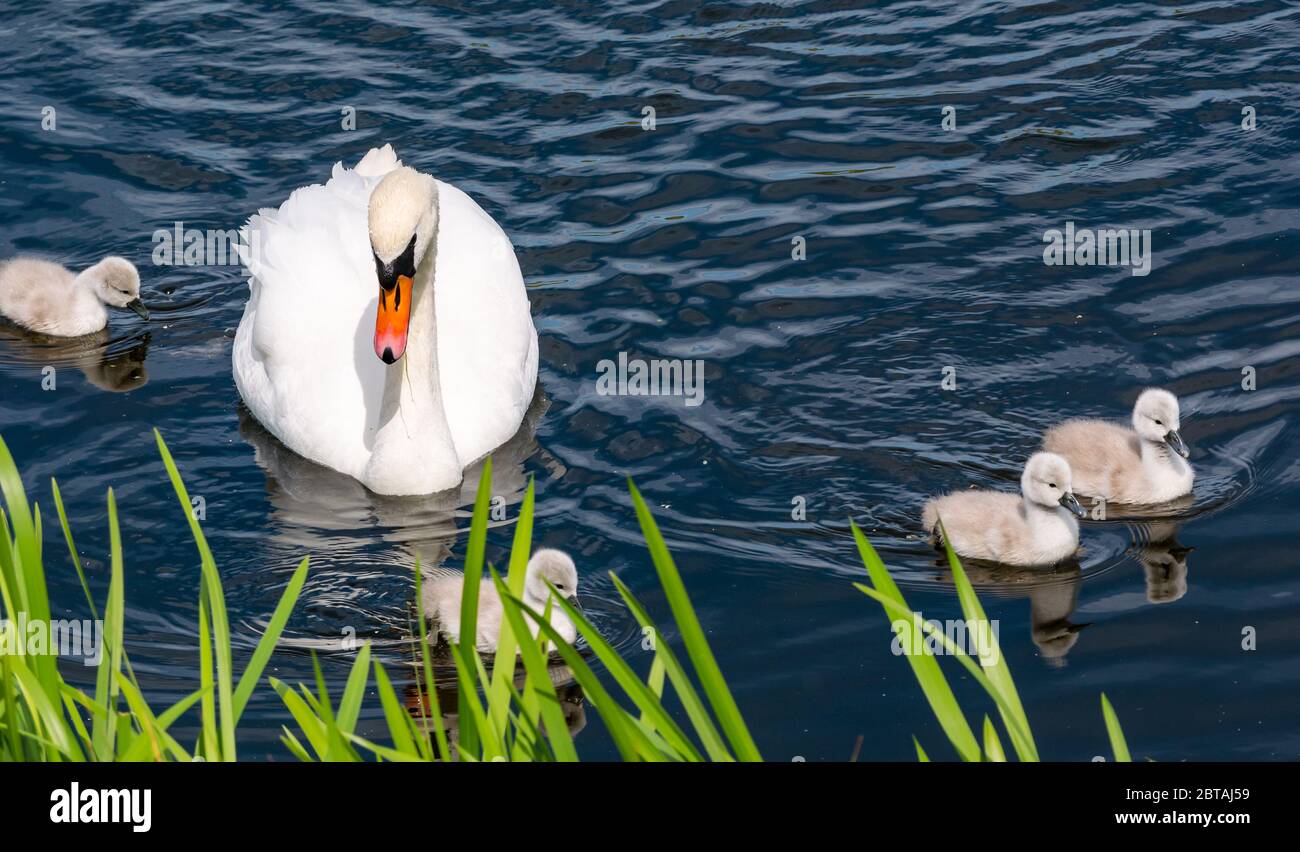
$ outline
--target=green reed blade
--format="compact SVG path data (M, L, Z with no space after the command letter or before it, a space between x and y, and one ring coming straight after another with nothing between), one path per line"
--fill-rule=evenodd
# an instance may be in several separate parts
M905 656L939 723L963 760L977 762L980 758L980 746L935 658L925 653L910 653ZM874 587L872 591L880 595L878 602L892 601L910 614L911 610L878 554L855 523L849 522L862 560ZM890 626L897 632L901 628L894 622ZM867 588L859 586L865 593Z
M577 756L567 724L554 685L550 679L547 660L537 643L525 640L519 643L520 654L539 700L540 710L557 759L566 762L577 761ZM511 595L509 587L493 569L490 576L502 603L503 612L516 636L531 637L531 632L525 622L516 598Z
M649 719L648 726L659 733L665 741L671 744L673 750L688 760L699 762L702 758L648 686L642 682L633 670L576 607L566 599L548 582L550 592L587 641L588 645L605 666L607 670L632 701Z
M488 695L489 715L496 730L504 730L506 718L510 705L510 699L508 687L515 674L518 643L508 620L502 619L497 650L494 657L492 683ZM512 596L521 597L524 590L527 563L530 559L534 509L534 480L530 477L515 528L507 574L506 583Z
M428 759L416 746L416 738L412 736L412 726L410 714L405 711L379 659L373 660L375 683L395 751L422 759Z
M1013 748L1021 761L1037 761L1038 755L1028 721L1008 666L983 608L958 558L948 541L940 519L939 528L963 613L967 621L983 634L987 647L981 648L981 663L994 687L1002 697L1005 705L1010 708L1010 717L1003 712L1003 720L1011 737Z
M622 599L644 631L648 627L657 662L661 660L670 681L710 759L714 761L730 761L734 760L688 675L670 646L664 638L644 607L627 586L613 573L609 573Z
M461 606L460 631L458 645L471 673L477 670L477 664L471 661L471 657L477 657L477 616L485 553L488 510L491 495L492 461L490 456L485 460L478 486L466 550ZM462 727L460 744L463 752L478 753L477 726L470 726L468 730ZM467 697L464 688L459 691L461 720L474 715L471 709L466 705Z
M174 489L188 522L200 556L202 594L206 595L209 615L212 623L212 635L217 673L217 692L221 741L220 760L236 761L235 720L233 697L233 670L230 629L219 572L213 556L193 510L193 505L174 461L159 431L155 428L154 433L159 451Z
M345 734L352 733L358 720L363 696L368 680L371 647L368 641L363 643L355 659L340 702L337 719L340 730Z
M285 626L299 598L307 577L309 566L309 558L304 558L294 572L273 613L265 631L260 639L248 664L240 678L233 696L233 710L234 720L237 724L283 632Z
M1114 757L1116 762L1131 762L1131 755L1117 716L1110 702L1103 691L1101 698L1101 702L1104 720Z
M700 682L737 758L743 761L760 761L761 757L711 650L670 553L650 512L636 486L629 477L628 484L642 532L687 652Z

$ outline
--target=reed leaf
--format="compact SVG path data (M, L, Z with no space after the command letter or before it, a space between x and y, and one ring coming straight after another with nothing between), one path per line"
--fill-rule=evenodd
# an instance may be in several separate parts
M761 757L711 650L670 553L649 510L634 483L629 479L628 484L642 532L687 652L701 684L737 758L743 761L760 761Z
M980 746L963 713L935 658L927 653L914 652L905 655L939 723L963 760L977 762L980 758ZM891 601L909 616L913 615L901 592L871 544L854 522L850 524L862 560L881 602ZM893 625L896 631L907 627L899 627L896 620Z
M1104 722L1116 762L1131 762L1131 755L1117 716L1108 698L1103 691L1101 695L1101 702Z

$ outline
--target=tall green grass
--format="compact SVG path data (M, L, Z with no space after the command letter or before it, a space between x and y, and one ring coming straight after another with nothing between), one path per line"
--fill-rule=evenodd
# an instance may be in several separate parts
M879 603L897 630L908 630L910 624L943 645L946 655L954 657L992 699L1017 760L1037 763L1039 755L1027 717L995 633L988 629L978 657L973 657L910 608L880 557L855 523L852 527L859 553L873 585L854 583L855 587ZM979 736L971 727L934 655L927 653L907 653L907 659L935 717L961 760L1004 762L1008 757L993 721L985 714ZM960 606L967 625L989 625L988 618L956 554L942 535ZM1101 697L1104 718L1115 761L1127 762L1131 759L1117 716L1104 693ZM929 761L928 755L914 737L918 760Z
M281 739L292 754L304 761L390 760L395 761L576 761L578 756L555 682L575 681L626 761L756 761L762 758L716 660L657 524L633 482L628 483L632 503L681 646L677 651L620 577L609 574L628 611L650 639L650 668L642 676L574 605L557 593L540 613L522 601L524 571L532 549L534 490L530 481L513 532L505 578L486 560L491 461L480 479L466 549L461 636L474 636L480 583L493 583L505 613L496 651L488 661L473 645L451 645L452 669L436 666L425 635L426 615L417 603L413 667L417 704L412 712L367 644L360 647L336 700L315 658L313 684L293 686L267 678L288 712ZM310 562L299 563L243 670L238 672L220 575L174 460L157 431L158 450L195 544L198 561L198 688L160 713L148 706L132 668L124 643L124 556L114 493L108 490L109 586L101 611L90 590L56 481L50 487L61 531L93 619L103 619L103 651L92 695L64 681L54 653L0 653L0 761L237 760L237 728L306 582ZM41 513L28 499L10 452L0 439L0 628L14 645L18 615L49 624L52 611L46 584ZM963 760L1004 760L1007 755L995 724L985 715L979 734L970 726L934 656L912 655L907 658L945 733ZM938 633L956 659L991 697L1012 751L1019 760L1038 760L1037 748L1009 670L995 644L984 660L974 660ZM889 617L932 628L911 611L871 544L855 525L852 531L873 586L856 586L881 604ZM984 612L955 555L948 553L965 618L984 621ZM382 738L364 737L357 732L365 700L372 687L382 713ZM550 608L562 607L584 640L582 650L564 641L550 625ZM1103 713L1117 760L1130 759L1114 710L1103 694ZM169 731L180 719L198 716L195 742L181 743ZM446 725L439 691L455 692L456 728ZM421 571L415 566L416 601L421 602ZM914 739L919 760L929 758Z
M454 741L445 727L429 644L417 640L418 709L409 713L383 666L362 646L335 703L317 660L314 684L294 687L269 677L292 721L281 736L287 748L302 760L578 760L551 671L560 664L581 687L589 704L601 715L622 756L630 760L757 760L761 758L714 658L662 536L639 493L629 482L637 515L693 674L665 640L639 601L615 575L613 582L635 618L656 637L648 676L643 680L576 607L557 595L542 613L522 603L524 572L531 550L534 491L530 482L515 529L505 580L484 560L492 466L488 462L480 483L466 551L463 635L473 636L481 579L495 584L507 618L490 668L474 646L452 646L460 739ZM107 492L110 583L101 612L91 593L56 481L50 485L68 552L93 618L103 620L103 656L92 695L64 681L53 653L0 654L0 760L56 761L163 760L237 760L237 727L307 579L308 559L299 564L242 672L237 670L220 574L174 460L161 436L155 432L158 449L194 542L199 565L197 690L158 714L150 708L132 671L124 640L124 560L114 492ZM0 439L0 486L6 507L0 510L0 620L12 644L20 613L29 621L50 622L40 510L29 502L8 447ZM372 677L389 736L382 744L358 736L356 728ZM549 624L549 607L562 606L586 640L586 654L563 641ZM200 731L192 744L177 742L168 729L196 709ZM683 730L668 708L675 699L684 709L689 725ZM608 689L592 666L602 664L614 683ZM422 636L425 614L420 611L416 636ZM529 623L541 624L535 639ZM416 566L417 601L421 574Z
M610 575L621 598L652 641L652 662L644 679L572 603L555 593L546 607L560 606L575 625L587 648L586 654L564 641L550 625L549 612L537 612L522 601L524 573L532 548L534 493L530 482L514 530L506 578L484 561L491 476L489 461L480 480L467 546L460 636L473 636L481 581L491 582L502 601L505 618L490 670L474 645L451 643L460 738L454 743L442 726L442 710L428 642L417 641L421 701L419 719L404 712L382 664L359 655L336 708L319 676L315 692L271 680L297 722L297 732L285 728L282 741L302 760L356 760L367 754L386 760L493 760L572 761L578 759L551 671L558 664L573 678L602 720L622 758L637 761L754 761L762 759L709 647L674 562L640 493L628 481L634 507L690 666L690 672L639 601L615 573ZM387 742L379 743L355 733L355 712L368 684L367 666L372 669L387 728ZM688 724L679 725L669 708L674 700L683 707ZM416 610L419 626L428 623L421 603ZM593 662L603 666L612 685L596 673ZM420 731L434 728L432 741ZM420 570L416 566L417 602Z
M122 544L114 492L108 491L109 586L102 613L93 600L56 481L51 481L52 495L64 538L93 619L103 620L102 649L93 695L66 682L58 669L56 653L30 653L15 637L19 616L49 625L52 611L46 585L40 508L30 504L8 448L0 438L0 486L6 507L0 510L0 616L11 646L21 653L0 654L0 760L50 761L235 760L237 756L235 732L240 717L265 668L306 579L308 562L304 559L291 580L243 672L236 675L220 577L174 463L160 435L156 434L158 447L198 546L201 568L199 600L199 689L157 714L146 702L125 651L123 610L125 597ZM201 734L188 749L169 733L169 728L197 704L200 708Z

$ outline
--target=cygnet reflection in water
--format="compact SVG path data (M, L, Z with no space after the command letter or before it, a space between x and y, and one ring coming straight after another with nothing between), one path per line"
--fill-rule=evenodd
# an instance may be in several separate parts
M586 727L585 697L580 685L576 682L568 665L552 660L548 668L548 674L557 694L565 721L571 736L575 736ZM459 693L454 668L435 669L436 695L442 722L453 758L459 741ZM433 735L434 725L428 693L418 681L410 683L405 691L406 707L423 733ZM517 689L522 689L526 680L526 672L520 664L515 673L514 684Z
M1070 618L1077 608L1083 573L1078 563L1073 560L1049 572L968 559L961 562L969 579L983 595L989 587L1003 597L1027 597L1030 601L1031 638L1046 662L1053 666L1064 666L1067 653L1076 645L1083 630L1090 626L1090 622L1076 623ZM1154 520L1128 523L1133 542L1129 549L1144 570L1146 599L1153 604L1166 604L1180 600L1187 592L1187 556L1195 549L1182 545L1176 538L1180 526L1173 522ZM940 580L950 584L953 579L950 572L944 571ZM946 559L936 563L946 569Z
M132 391L148 383L148 374L145 366L150 338L147 332L138 338L119 341L127 344L124 348L116 345L107 329L77 337L65 338L31 332L9 322L0 321L0 351L4 360L32 364L37 370L51 365L56 371L62 368L78 369L92 385L102 390L117 393Z
M1175 602L1184 597L1187 591L1187 578L1188 574L1187 557L1195 548L1182 545L1177 540L1178 524L1167 522L1148 522L1132 525L1134 542L1131 550L1144 569L1145 575L1147 600L1153 604L1163 604Z
M1107 502L1099 498L1081 497L1080 501L1085 511L1085 519L1099 522L1116 521L1134 522L1157 521L1168 521L1173 522L1186 517L1195 503L1195 497L1190 493L1163 502L1142 504L1130 504Z
M1045 662L1054 667L1064 666L1067 653L1077 644L1080 632L1090 624L1071 622L1070 617L1078 607L1078 595L1083 572L1077 561L1072 560L1048 571L1018 567L978 560L963 560L962 565L972 584L981 587L978 591L983 595L990 586L999 595L1012 598L1027 597L1030 602L1031 638ZM948 584L954 582L951 572L944 572L941 579Z

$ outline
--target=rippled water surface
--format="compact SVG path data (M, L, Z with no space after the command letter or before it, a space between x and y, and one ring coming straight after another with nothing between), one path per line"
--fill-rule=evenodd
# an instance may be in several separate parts
M231 344L247 294L240 268L153 266L151 234L163 227L229 228L386 141L409 163L469 192L514 240L542 346L536 427L498 455L498 487L513 514L528 475L537 477L539 543L571 550L584 572L582 602L610 638L644 669L649 659L605 572L616 571L658 615L667 614L624 487L630 474L655 508L717 654L766 758L845 759L863 735L862 758L911 759L913 733L938 757L947 748L877 606L851 587L861 575L847 520L869 533L919 611L943 620L959 613L948 575L922 540L918 513L927 494L974 485L1012 490L1043 426L1068 414L1125 418L1140 388L1155 383L1178 392L1198 478L1194 502L1153 517L1086 523L1078 563L1047 572L973 568L1046 758L1083 761L1107 751L1097 694L1112 697L1135 753L1159 759L1300 759L1300 555L1300 91L1300 14L1293 3L921 2L879 4L686 2L383 4L342 2L13 4L0 19L0 255L39 253L81 268L112 252L140 264L151 323L116 313L105 336L62 346L0 328L0 430L49 517L49 477L57 476L98 596L106 591L106 488L113 486L125 524L129 651L152 700L169 703L195 689L197 562L149 430L161 429L205 515L241 648L251 648L298 559L311 555L312 575L272 674L290 681L309 678L312 647L337 676L352 662L338 641L353 630L396 665L406 654L414 562L460 565L468 499L386 500L292 455L241 412L230 370ZM1042 235L1073 220L1078 226L1151 229L1153 270L1045 266ZM619 355L702 359L706 402L598 395L597 363ZM283 759L281 702L266 688L245 714L241 757ZM45 524L53 597L72 615L85 605L54 526ZM589 758L617 755L594 712L577 740ZM501 563L509 520L489 536L490 558ZM368 702L365 724L383 727L378 701ZM44 367L56 367L57 389L42 390ZM341 129L344 108L356 109L356 130ZM966 680L958 694L984 707Z

